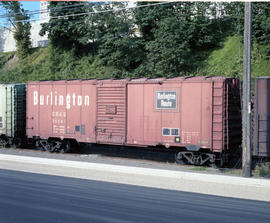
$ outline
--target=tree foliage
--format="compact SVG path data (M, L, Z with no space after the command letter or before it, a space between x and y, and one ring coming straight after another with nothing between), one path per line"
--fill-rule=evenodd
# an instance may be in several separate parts
M226 37L236 35L239 39L243 39L244 11L244 3L238 2L172 2L165 4L153 5L153 2L136 2L137 8L131 9L125 9L128 3L118 2L82 2L79 7L77 2L55 2L50 2L51 18L48 23L42 24L41 36L47 33L51 44L50 55L51 64L50 69L52 74L59 72L59 59L56 55L67 51L71 52L68 62L74 60L74 63L67 63L68 73L76 66L76 60L85 56L95 58L95 66L107 67L114 77L125 77L129 76L136 77L144 76L151 77L163 76L170 77L195 73L212 51L222 46ZM270 9L268 3L253 3L253 40L260 44L265 45L270 56ZM69 16L73 14L82 14L79 16Z
M86 34L86 28L85 23L86 15L76 16L69 16L67 15L86 13L88 7L87 6L91 3L86 3L82 2L79 7L77 2L71 2L69 1L65 2L61 2L53 1L49 3L50 15L50 19L48 23L43 23L40 33L41 37L48 33L48 37L53 47L61 49L68 50L74 48L78 51L83 48L87 41L85 38Z
M140 64L143 59L143 52L141 49L141 44L140 39L136 37L135 32L136 28L132 16L131 11L127 10L114 10L119 9L126 7L128 5L125 3L119 3L115 2L111 4L102 4L96 9L97 11L106 10L110 10L112 13L95 14L89 18L90 22L93 18L95 22L99 18L97 25L92 26L92 30L99 35L95 36L95 38L98 42L98 54L101 61L103 65L117 67L119 72L114 73L117 77L125 75L125 71L129 72L133 70Z
M20 59L22 59L29 55L30 50L31 46L30 35L31 26L29 21L27 21L31 18L27 15L27 11L25 11L22 7L21 3L14 1L2 1L0 3L5 10L7 11L8 15L8 20L12 25L14 29L14 38L16 42L17 53Z
M266 51L267 54L270 58L270 7L269 3L262 3L256 2L258 3L253 3L253 38L259 43L267 46Z
M218 45L222 36L222 30L220 25L215 18L216 12L217 11L209 9L215 9L215 4L202 2L178 2L165 5L143 8L139 8L135 10L136 23L141 31L144 42L144 48L147 60L143 65L150 76L163 76L164 74L168 76L174 76L184 74L188 71L195 69L198 63L196 56L192 61L192 56L198 52L211 49ZM149 3L141 3L138 5L144 5Z

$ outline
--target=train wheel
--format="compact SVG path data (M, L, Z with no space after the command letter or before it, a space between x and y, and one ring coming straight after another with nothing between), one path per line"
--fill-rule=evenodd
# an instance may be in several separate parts
M210 162L210 167L215 168L222 168L224 166L225 162L225 155L226 154L222 153L220 159L213 161L215 162Z
M64 140L61 146L60 152L62 153L66 153L70 151L71 149L71 145L70 141L66 140Z
M46 151L49 151L50 153L54 152L53 145L50 143L48 143L46 147Z
M4 137L1 137L0 140L0 147L5 148L9 148L10 144L9 146L9 142L8 138Z
M186 163L185 159L181 153L182 152L176 152L175 155L175 159L176 163L183 165L187 164L187 161Z
M24 145L22 145L22 140L20 139L17 139L13 140L13 141L11 145L12 148L20 148Z

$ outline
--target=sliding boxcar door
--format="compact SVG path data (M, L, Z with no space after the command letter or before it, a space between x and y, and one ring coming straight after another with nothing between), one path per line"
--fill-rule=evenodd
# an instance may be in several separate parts
M97 89L97 119L96 132L97 142L104 143L112 143L121 144L125 143L126 133L126 82L103 82L98 84Z

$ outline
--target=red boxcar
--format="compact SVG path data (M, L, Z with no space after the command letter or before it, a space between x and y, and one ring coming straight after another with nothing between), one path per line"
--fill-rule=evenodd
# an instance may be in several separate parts
M270 77L256 77L254 83L254 113L253 126L254 124L253 133L253 156L262 160L270 160Z
M187 162L200 165L208 162L213 163L217 160L223 162L228 155L241 144L241 117L239 83L239 79L220 77L181 77L168 79L163 78L157 79L88 80L29 82L27 88L27 127L28 137L37 139L44 149L65 151L69 149L72 141L94 143L143 146L155 146L160 145L177 150L176 160L180 162Z

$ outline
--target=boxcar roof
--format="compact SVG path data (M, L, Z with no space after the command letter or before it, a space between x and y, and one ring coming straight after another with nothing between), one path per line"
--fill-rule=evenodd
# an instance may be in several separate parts
M163 77L157 78L136 78L132 79L128 78L124 79L84 79L62 80L58 80L54 81L52 80L48 80L36 81L28 82L28 84L50 84L57 83L55 84L71 83L75 83L88 82L92 83L113 82L117 82L138 83L151 83L168 82L177 81L175 82L181 81L179 82L188 81L197 81L210 80L208 81L215 80L215 81L220 80L231 79L231 77L217 76L186 76L182 77L177 77L167 78ZM262 78L270 78L270 77L259 77Z

